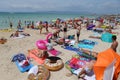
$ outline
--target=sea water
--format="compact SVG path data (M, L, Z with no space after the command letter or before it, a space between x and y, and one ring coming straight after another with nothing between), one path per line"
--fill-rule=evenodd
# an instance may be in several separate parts
M93 16L89 15L84 15L83 13L83 15L79 13L73 13L67 12L69 13L63 12L22 12L12 13L4 12L0 12L0 29L9 28L10 22L14 23L13 24L13 28L16 28L18 24L19 20L21 20L22 24L21 26L24 27L25 25L25 21L34 21L35 24L37 21L48 21L49 22L58 18L65 20L70 19L77 18L82 16L89 17L90 18L95 16L91 15Z

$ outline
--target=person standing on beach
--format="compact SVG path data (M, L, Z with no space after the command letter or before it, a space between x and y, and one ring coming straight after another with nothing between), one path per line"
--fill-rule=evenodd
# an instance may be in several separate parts
M79 39L81 28L80 24L77 23L76 36L77 34L77 42L79 42Z
M10 20L10 27L12 30L13 24Z
M19 20L17 28L19 28L17 29L21 28L21 20Z
M40 21L39 24L40 34L41 34L43 27L42 21Z
M48 27L48 22L46 20L45 24L46 32L49 32Z
M111 45L111 47L116 53L116 50L118 46L118 42L116 41L117 37L114 35L113 34L112 39L113 41Z
M67 24L68 23L64 22L63 29L64 34L64 38L68 37L67 36Z

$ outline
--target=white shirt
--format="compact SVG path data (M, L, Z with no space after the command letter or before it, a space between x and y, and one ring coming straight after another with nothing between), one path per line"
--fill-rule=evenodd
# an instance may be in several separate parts
M37 75L38 71L38 66L36 66L38 65L34 66L28 71L28 75L32 73L35 75Z

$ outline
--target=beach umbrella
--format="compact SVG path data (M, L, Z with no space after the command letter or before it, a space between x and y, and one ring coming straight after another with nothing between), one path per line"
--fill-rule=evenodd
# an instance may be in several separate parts
M115 64L114 67L115 65L115 70L113 80L117 80L118 74L120 71L120 66L119 68L120 64L120 56L110 48L102 52L98 53L97 59L96 63L95 63L93 68L95 76L96 76L96 80L103 80L103 78L104 72L107 67L108 66L112 63L115 58L116 60Z

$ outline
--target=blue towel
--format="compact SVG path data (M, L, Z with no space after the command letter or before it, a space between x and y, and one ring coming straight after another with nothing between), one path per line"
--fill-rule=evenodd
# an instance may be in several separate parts
M93 49L94 45L82 44L78 44L79 49L80 48L84 48Z
M79 49L80 48L84 48L93 49L93 47L98 43L96 41L86 40L88 39L85 39L81 40L78 44Z
M65 49L73 51L79 51L79 49L71 46L65 46L64 50Z
M20 66L18 61L15 61L15 63L17 67L20 71L21 72L23 72L21 73L28 71L32 66L33 68L33 64L29 63L29 65L24 67L22 67Z

